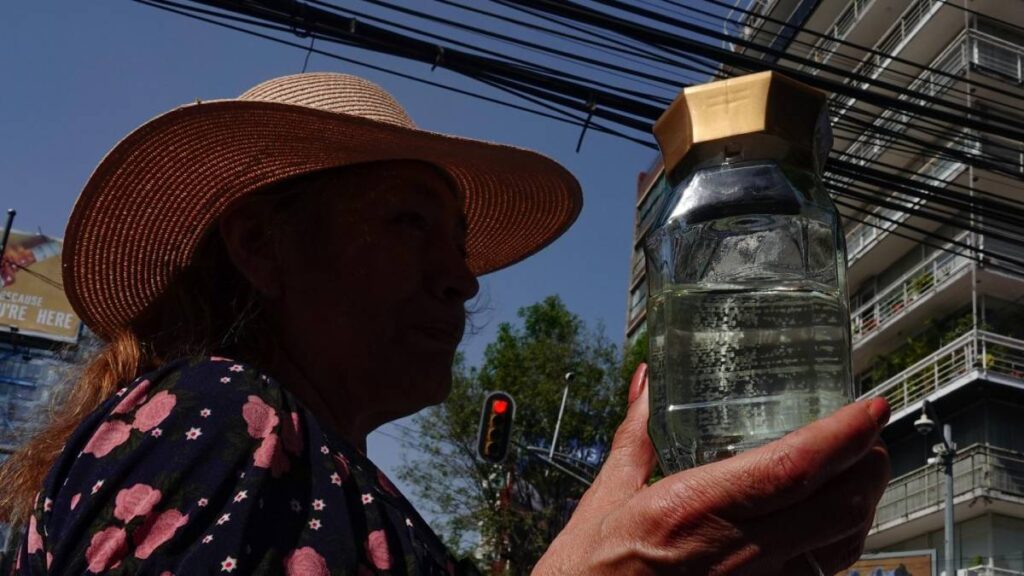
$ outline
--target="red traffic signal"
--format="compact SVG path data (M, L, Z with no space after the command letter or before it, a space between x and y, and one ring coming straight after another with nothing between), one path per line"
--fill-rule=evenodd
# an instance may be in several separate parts
M493 463L501 463L508 455L515 409L515 403L509 394L502 392L493 392L488 395L483 404L477 449L478 454L481 459Z

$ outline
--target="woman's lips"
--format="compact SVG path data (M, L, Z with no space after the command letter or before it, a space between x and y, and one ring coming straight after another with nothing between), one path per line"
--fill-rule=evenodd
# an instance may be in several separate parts
M415 326L416 332L420 333L428 341L449 347L457 346L462 337L463 328L462 324L440 323L419 324Z

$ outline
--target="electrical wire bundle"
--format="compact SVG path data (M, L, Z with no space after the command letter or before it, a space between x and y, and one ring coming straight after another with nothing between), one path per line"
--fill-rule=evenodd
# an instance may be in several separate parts
M1012 108L1024 108L1024 91L996 78L949 67L949 63L969 65L965 51L944 53L929 65L766 16L723 0L489 0L432 0L429 12L420 1L412 8L392 0L353 0L345 3L314 0L136 0L152 6L301 49L315 54L400 76L579 127L578 150L587 131L604 133L655 149L650 127L684 86L770 68L833 94L832 121L837 144L826 168L825 182L848 222L876 228L1019 274L1024 269L1024 202L1012 193L1024 189L1024 117L1013 114ZM324 44L340 45L425 64L422 74L406 74L323 49ZM491 88L476 92L428 78L438 69L463 75ZM962 229L981 233L1005 247L999 251L952 240ZM944 0L913 0L923 9L955 9L977 20L983 16ZM983 188L972 177L976 169L994 177L1009 194ZM1024 29L1003 22L999 24L1024 39ZM970 175L962 185L955 176L966 172ZM777 47L779 36L789 39L786 47ZM755 21L760 29L743 29ZM972 40L966 35L950 44Z

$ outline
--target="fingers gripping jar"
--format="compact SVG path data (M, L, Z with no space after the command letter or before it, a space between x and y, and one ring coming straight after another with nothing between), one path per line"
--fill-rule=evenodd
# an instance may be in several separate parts
M848 403L852 397L849 309L844 238L837 210L822 185L822 170L832 143L825 94L771 71L687 88L657 121L654 131L663 155L667 185L657 221L645 241L649 297L648 304L650 412L649 431L664 471L668 473L718 460L773 440Z

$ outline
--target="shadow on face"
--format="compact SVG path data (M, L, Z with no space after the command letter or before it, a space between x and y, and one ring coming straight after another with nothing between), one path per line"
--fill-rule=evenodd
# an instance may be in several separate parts
M460 199L448 175L435 166L417 161L395 161L349 167L315 174L281 187L296 192L269 202L256 201L225 216L219 229L237 268L263 296L267 312L280 333L280 343L290 360L301 367L328 404L359 404L360 409L394 418L442 401L449 391L453 358L464 329L466 301L475 296L479 285L466 264L466 224ZM267 235L267 222L281 222L279 230Z

